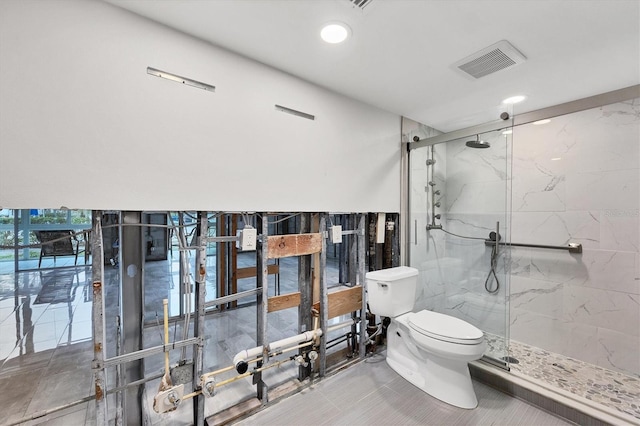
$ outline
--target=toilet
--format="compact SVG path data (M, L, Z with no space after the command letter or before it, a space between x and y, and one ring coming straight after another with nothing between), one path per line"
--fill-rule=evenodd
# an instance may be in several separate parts
M386 360L389 366L408 381L430 395L444 402L460 408L474 409L478 404L467 363L481 358L486 348L483 332L469 323L454 317L426 310L411 312L414 306L418 275L418 269L402 266L366 273L366 280L369 308L373 314L390 318L391 322L387 331L387 351Z

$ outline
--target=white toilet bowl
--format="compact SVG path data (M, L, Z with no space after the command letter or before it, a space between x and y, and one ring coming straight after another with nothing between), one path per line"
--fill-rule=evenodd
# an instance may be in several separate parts
M443 317L447 319L457 320L476 330L481 336L471 339L466 343L460 343L460 334L455 337L447 336L440 336L436 338L421 332L411 322L411 317L417 315L411 312L392 319L387 333L387 363L397 372L411 383L430 395L442 401L460 408L470 409L475 408L478 404L467 363L481 358L486 349L486 345L482 332L464 321L438 313L427 311L422 311L418 314L426 313L436 319Z
M392 318L387 333L387 363L401 376L425 392L445 402L460 408L472 409L478 405L467 363L481 358L486 348L483 332L467 322L454 317L430 311L409 312L413 305L418 272L415 268L401 267L367 273L367 288L371 313Z

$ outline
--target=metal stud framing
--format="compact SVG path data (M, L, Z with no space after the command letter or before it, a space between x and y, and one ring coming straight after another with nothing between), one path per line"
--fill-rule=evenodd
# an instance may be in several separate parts
M326 214L320 214L320 220L319 231L322 236L322 249L320 255L320 269L319 273L320 279L320 327L322 330L322 335L320 340L319 357L319 374L322 378L326 373L326 349L328 321L328 292L326 278L326 250L327 246L326 239Z
M143 315L144 304L143 299L144 265L142 215L141 211L123 211L121 215L120 244L121 266L120 311L122 328L122 354L129 354L143 349ZM124 392L124 419L126 424L141 424L143 419L143 392L144 384L127 388ZM128 384L144 378L144 358L128 361L124 366L124 383Z
M196 314L194 318L194 337L199 338L198 342L194 347L194 359L193 390L199 389L199 381L203 371L203 345L205 314L206 284L206 261L208 226L208 221L207 212L199 211L197 217L197 246L195 290L195 304ZM199 426L204 426L204 396L200 394L194 397L193 402L193 415L194 425Z
M312 322L311 311L313 303L311 291L312 287L311 282L311 255L307 255L298 257L298 282L301 299L298 311L298 319L299 321L298 332L301 333L312 329ZM311 216L307 213L303 213L300 218L300 233L309 233L311 230ZM305 366L300 365L298 375L299 380L303 380L310 375L310 365ZM302 354L305 349L300 349L299 353Z
M367 214L358 214L358 221L357 245L358 249L358 273L359 283L362 288L362 306L360 319L359 358L364 360L366 349L365 340L367 336L366 329L366 320L367 304L366 297L365 266L365 241L366 235L365 230Z
M92 366L95 392L96 414L96 425L101 426L108 425L108 415L106 393L106 380L104 366L104 345L105 341L104 320L104 299L103 294L104 272L104 258L102 232L101 222L102 218L102 211L92 211L92 288L93 292L92 315L93 340L94 356Z
M256 286L263 291L257 293L257 346L264 345L267 343L267 322L268 284L268 260L267 252L268 246L267 242L268 232L268 217L266 213L257 215L256 226L261 235L257 242L256 259L256 265L257 271ZM262 374L261 372L254 375L254 382L257 386L257 397L264 405L268 400L267 390L265 384L262 380ZM269 361L266 353L262 355L264 362ZM260 367L262 362L257 365Z
M94 211L92 248L93 254L93 286L94 292L93 315L94 354L93 373L96 391L96 413L98 426L108 424L107 392L105 373L106 366L134 365L137 377L145 357L168 350L167 346L146 349L130 347L121 355L106 359L104 352L104 300L103 296L104 262L101 222L102 211ZM205 301L206 275L206 252L207 242L235 241L238 237L208 237L208 221L206 212L198 212L196 236L198 241L192 249L196 249L194 337L172 344L175 349L193 345L194 369L193 391L198 394L204 361L203 345L205 310L208 305ZM141 212L122 212L121 251L123 258L123 280L136 280L132 283L123 281L123 287L131 287L136 295L122 294L122 298L131 298L130 302L137 301L142 310L142 284L143 264ZM256 214L256 224L259 234L256 253L257 271L255 295L257 300L257 345L267 345L268 279L268 214ZM317 214L317 230L321 235L322 246L317 258L314 272L319 283L319 294L315 295L320 305L319 326L323 332L319 344L319 358L316 364L321 377L327 374L327 336L329 313L326 270L327 230L327 214ZM342 233L349 236L350 285L363 285L362 317L366 312L366 302L364 293L366 214L344 216L355 229ZM314 297L311 267L313 254L299 257L299 288L301 295L299 311L299 332L313 329L311 311ZM129 407L125 412L127 423L141 421L142 407L135 409L141 402L140 393L144 383L152 378L137 378L127 376L125 385L117 389L134 392L136 404L132 403L131 395L125 398ZM123 306L123 316L134 316L129 325L138 324L137 332L125 327L125 334L135 346L142 336L142 320L136 312L127 314L127 309L131 310L131 303L127 303L129 308ZM204 398L201 393L193 396L193 425L204 425ZM260 371L252 375L257 388L257 396L265 405L268 401L267 388ZM312 214L301 214L300 233L312 231ZM362 359L365 354L366 327L361 323L359 352ZM308 367L301 367L299 374L301 379L308 377L310 372ZM264 354L259 366L268 363L268 354ZM236 294L222 297L236 298ZM222 303L218 299L215 304Z

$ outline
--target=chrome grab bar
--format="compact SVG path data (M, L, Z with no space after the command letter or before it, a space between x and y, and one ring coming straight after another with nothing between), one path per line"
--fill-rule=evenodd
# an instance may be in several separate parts
M581 243L570 243L566 246L543 245L533 244L514 243L504 242L499 242L498 245L506 246L536 248L549 249L567 250L571 253L581 253L583 252ZM485 246L491 246L496 244L496 241L488 239L485 239Z

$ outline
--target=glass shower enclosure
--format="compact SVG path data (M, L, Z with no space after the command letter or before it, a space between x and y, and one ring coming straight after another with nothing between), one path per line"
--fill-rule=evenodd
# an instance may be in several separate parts
M415 309L427 309L460 318L482 330L488 343L484 358L500 366L508 367L509 315L509 276L506 272L510 257L509 247L504 244L510 240L510 206L511 134L508 127L500 130L475 134L456 139L447 139L446 135L435 136L433 129L415 123L403 127L403 136L409 140L420 139L420 143L409 143L408 165L409 185L409 212L407 240L408 252L407 263L420 271L420 281Z

